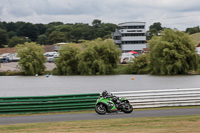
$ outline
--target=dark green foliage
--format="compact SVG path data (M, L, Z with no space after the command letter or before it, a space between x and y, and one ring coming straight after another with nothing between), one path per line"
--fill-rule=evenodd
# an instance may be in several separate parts
M77 74L86 75L92 75L109 74L113 74L119 60L119 55L120 57L121 52L118 47L114 44L112 40L109 39L105 40L98 39L91 41L87 41L84 43L84 47L83 47L81 52L80 47L78 47L74 44L67 44L67 46L62 46L60 50L59 49L60 55L60 57L55 59L56 68L53 70L53 74L64 75L73 75Z
M74 75L78 74L78 63L79 61L77 56L80 52L80 48L74 44L70 43L72 44L69 44L62 46L60 50L59 51L60 55L59 58L53 59L56 61L54 61L56 65L56 67L53 71L53 74L60 75Z
M43 24L35 24L35 25L37 29L37 34L40 35L45 33L47 28L47 26Z
M118 67L115 69L114 68L114 73L117 74L130 74L129 66L126 64L121 64L116 66Z
M18 44L24 44L25 40L22 38L15 36L14 37L13 36L9 42L8 47L13 47Z
M0 29L0 48L4 47L4 45L7 45L8 41L8 35L6 30L2 29Z
M103 38L104 39L111 38L111 33L115 31L116 26L115 24L107 23L102 23L101 20L94 20L92 24L92 25L81 23L69 24L65 24L62 22L52 22L48 24L35 24L23 22L20 21L15 23L13 22L0 22L0 28L6 31L8 35L7 39L6 36L3 36L3 39L7 41L3 41L3 45L7 45L8 41L8 37L10 39L15 36L21 37L23 38L27 37L30 41L37 41L37 43L44 44L44 45L49 44L51 45L55 43L64 42L71 42L78 43L82 42L79 40L93 40L99 37ZM1 34L1 36L4 35L5 34Z
M22 71L23 71L25 75L33 75L33 76L37 74L41 75L43 73L45 69L45 67L44 63L46 62L46 58L43 55L44 52L43 47L38 44L34 43L24 43L26 44L21 44L16 46L18 55L20 58L19 62L19 66L20 66Z
M12 31L8 32L8 38L10 39L15 36L16 36L16 32L15 31Z
M150 42L150 46L151 50L150 55L150 62L151 60L150 67L153 75L154 74L163 74L167 75L176 74L183 74L187 73L191 70L195 70L197 69L198 61L198 57L196 53L195 48L190 39L188 35L183 32L181 32L177 30L165 29L161 36L160 37L156 36L154 36Z
M111 38L111 33L115 31L116 27L116 25L109 23L102 23L98 29L97 28L96 36L100 37L101 38L106 39Z
M196 73L199 74L200 74L200 55L198 58L198 68Z
M47 44L47 36L44 34L40 35L39 35L36 41L38 44L45 45Z
M25 23L24 25L20 27L17 33L18 36L22 36L27 37L33 41L36 41L37 37L37 28L34 24L30 23Z
M147 40L150 40L151 39L153 35L157 35L165 28L162 27L160 22L157 22L153 23L151 26L150 24L149 31L147 31Z
M149 54L143 54L138 57L133 59L133 62L129 63L128 66L129 74L148 74L150 72L149 65L150 61L148 60L150 59Z
M198 26L191 28L187 28L185 32L189 34L192 34L200 32L200 30L199 26Z
M85 48L79 55L79 60L78 69L82 75L94 75L109 74L113 74L119 60L119 56L121 55L121 50L114 44L113 40L109 39L105 40L100 39L96 39L96 40L85 42Z
M101 20L96 19L94 20L93 20L92 24L94 28L99 28L101 24Z
M49 44L54 44L60 42L65 42L66 38L65 40L65 34L61 32L57 31L53 31L49 36L48 40L49 42Z
M149 28L149 30L153 32L154 33L156 33L164 29L162 28L164 27L162 27L160 22L156 22L152 24Z

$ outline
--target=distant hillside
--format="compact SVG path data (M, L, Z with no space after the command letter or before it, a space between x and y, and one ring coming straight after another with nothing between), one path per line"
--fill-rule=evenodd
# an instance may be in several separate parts
M195 45L195 46L199 44L200 42L200 33L194 33L196 34L191 34L190 36L193 41L194 41Z

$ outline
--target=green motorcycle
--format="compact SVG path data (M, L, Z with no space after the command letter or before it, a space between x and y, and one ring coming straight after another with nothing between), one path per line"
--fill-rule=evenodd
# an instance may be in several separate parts
M113 95L108 93L107 91L103 91L102 94L97 100L95 108L96 113L101 114L99 115L103 115L107 113L118 112L118 111L126 113L131 113L133 111L133 107L132 106L127 99L123 98L121 98L114 96Z

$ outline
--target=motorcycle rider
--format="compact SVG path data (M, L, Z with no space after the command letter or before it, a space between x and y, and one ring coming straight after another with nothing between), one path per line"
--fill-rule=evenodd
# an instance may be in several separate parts
M117 108L118 107L120 103L119 101L119 97L113 96L111 92L110 95L107 90L104 90L102 93L102 97L107 98L112 98L112 100L115 104Z
M103 115L107 113L118 112L118 111L126 113L131 113L133 111L133 107L132 106L126 98L120 98L118 97L113 95L112 93L108 93L108 91L106 90L102 92L95 105L95 109L96 113L101 114L99 115Z

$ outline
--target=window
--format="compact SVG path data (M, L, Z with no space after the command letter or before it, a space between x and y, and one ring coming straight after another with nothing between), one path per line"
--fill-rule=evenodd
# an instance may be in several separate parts
M122 41L122 44L145 44L147 42L145 41L137 40L139 41Z
M123 36L121 37L132 36L145 36L145 33L125 33L121 35Z
M144 24L142 27L142 25L140 26L121 26L120 29L144 29L145 28Z

